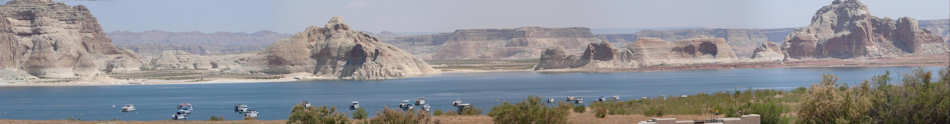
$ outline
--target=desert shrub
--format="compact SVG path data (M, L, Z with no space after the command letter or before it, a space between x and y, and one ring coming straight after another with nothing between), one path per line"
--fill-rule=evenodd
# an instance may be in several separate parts
M806 123L950 123L950 112L945 111L950 109L950 79L946 70L941 71L939 80L935 81L932 73L917 68L912 73L905 75L900 85L893 85L887 82L891 80L889 72L872 78L871 81L864 81L858 87L834 88L836 78L830 75L824 75L824 79L821 84L815 85L808 89L808 94L803 102L798 114L797 122Z
M480 115L482 114L482 110L477 108L478 107L473 106L471 107L470 107L463 109L461 113L458 115Z
M659 117L664 116L665 113L664 112L662 108L658 107L649 107L645 110L647 111L644 111L643 115L650 116L655 116Z
M357 108L352 114L352 118L355 119L366 119L368 116L368 112L363 108Z
M541 97L531 96L514 105L507 102L492 108L492 110L487 114L492 117L495 123L516 124L566 124L569 110L561 107L550 107L541 102Z
M417 124L424 123L428 122L430 118L428 116L424 111L416 111L412 110L410 111L394 110L387 107L380 112L377 112L376 117L370 119L369 123L372 124Z
M220 121L225 119L223 117L215 116L210 116L208 120L213 121Z
M433 113L434 116L439 116L443 115L443 111L440 109L436 109Z
M573 107L573 112L578 113L582 113L586 112L586 107L582 105L577 105Z
M337 112L337 109L334 107L329 107L325 106L319 107L306 107L302 105L296 105L292 108L292 112L287 122L289 124L312 124L316 123L325 124L346 124L350 122L342 112Z
M747 114L758 114L760 115L761 123L764 124L777 124L782 123L783 119L784 119L782 115L786 110L783 106L777 104L776 102L772 101L767 101L763 103L753 103L749 104L747 108L748 110Z
M608 114L608 110L605 108L593 108L593 109L595 113L595 117L600 118L606 118L607 114Z

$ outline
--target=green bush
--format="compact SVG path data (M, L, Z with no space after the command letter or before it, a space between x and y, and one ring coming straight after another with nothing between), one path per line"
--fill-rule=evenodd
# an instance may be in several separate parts
M605 108L593 108L595 113L595 117L600 118L606 118L607 114L608 114L608 110Z
M368 116L368 112L363 108L357 108L352 114L352 118L355 119L366 119Z
M296 105L292 108L292 112L287 122L289 124L313 124L317 123L324 124L346 124L350 122L342 112L337 112L337 109L334 107L329 107L325 106L314 108L316 107L306 107L302 105Z
M573 112L578 113L582 113L586 112L586 107L582 105L575 105L573 108Z
M569 108L557 107L550 107L541 102L541 97L531 96L514 105L507 102L492 108L492 110L487 114L493 118L494 123L513 124L564 124L568 123L567 119Z
M376 117L370 119L369 123L372 124L414 124L427 123L430 119L427 114L423 111L416 111L412 110L410 111L394 110L387 107L381 112L377 112Z
M761 121L759 121L763 124L777 124L781 123L783 118L782 114L785 113L786 109L783 106L779 105L773 101L766 101L768 102L760 103L753 103L748 105L748 112L745 114L759 114L760 116Z
M443 111L440 109L436 109L433 113L434 116L439 116L443 115Z
M482 114L482 110L477 108L478 107L473 106L463 109L461 113L459 114L462 115L480 115Z
M210 116L209 120L212 121L220 121L225 119L223 117L215 116Z
M855 87L847 87L847 85L837 85L833 75L823 75L824 79L820 84L814 85L808 89L808 93L801 105L796 122L805 123L927 123L950 123L950 111L950 76L946 70L941 71L939 80L933 80L933 73L916 68L913 73L905 75L900 85L891 85L890 71L874 77L869 81L865 81Z

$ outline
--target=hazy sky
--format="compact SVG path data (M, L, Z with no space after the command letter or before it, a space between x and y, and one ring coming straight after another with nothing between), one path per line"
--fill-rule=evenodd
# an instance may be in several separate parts
M398 32L449 32L455 29L470 28L508 28L524 26L564 27L573 26L581 26L595 28L707 27L740 28L775 28L798 27L807 25L817 9L829 3L833 0L109 0L103 1L69 1L70 4L82 4L88 6L107 31L125 30L129 31L158 30L215 32L219 31L234 32L250 32L266 30L288 33L302 31L308 25L324 25L331 16L343 16L346 23L359 30L375 32L384 30ZM902 16L907 16L919 19L942 19L950 16L950 2L946 0L863 0L870 8L872 15L895 18Z

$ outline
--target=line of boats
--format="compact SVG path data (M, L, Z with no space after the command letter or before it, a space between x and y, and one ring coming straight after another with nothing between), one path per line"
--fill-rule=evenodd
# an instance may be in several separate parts
M415 110L417 106L421 107L421 111L430 112L432 107L429 105L424 97L417 97L414 103L410 103L410 99L402 100L398 106L401 110L408 111ZM194 111L194 107L186 101L185 103L179 104L177 108L178 110L172 116L172 120L187 120L192 112ZM235 104L234 108L234 112L241 114L246 119L255 119L260 117L260 112L256 111L246 104ZM470 109L474 106L469 103L465 103L459 98L452 101L451 105L457 108L457 113L462 114L466 109ZM583 104L585 98L576 96L567 96L565 99L566 102L576 104ZM610 96L612 97L601 96L595 102L617 101L621 100L620 96ZM135 105L131 104L127 104L121 107L121 112L131 112L136 111ZM348 109L354 111L360 108L360 101L352 101ZM546 103L552 104L556 102L556 98L548 98ZM311 104L307 101L303 101L302 104L306 107L311 107ZM647 99L646 96L640 99ZM684 95L680 97L688 97Z
M174 120L187 120L190 116L194 109L193 105L189 103L185 102L186 103L179 104L177 107L177 111L173 114L172 115L171 119ZM249 119L254 119L258 118L260 114L258 111L251 109L248 105L244 104L236 104L234 108L234 112L241 114L244 118ZM120 110L120 112L133 112L137 110L134 104L127 104L123 106L122 106Z

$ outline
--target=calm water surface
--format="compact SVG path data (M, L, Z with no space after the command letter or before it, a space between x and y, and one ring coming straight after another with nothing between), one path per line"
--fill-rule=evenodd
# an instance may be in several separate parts
M0 119L60 120L72 117L84 120L168 120L176 110L176 105L183 102L188 102L194 105L196 109L191 116L191 120L205 120L212 116L219 116L228 119L240 119L241 115L233 112L233 104L247 104L261 113L261 120L279 120L287 118L292 105L306 99L315 105L326 105L335 106L348 113L345 109L352 100L359 100L362 106L372 113L386 107L395 108L401 100L425 96L434 109L452 109L449 104L452 99L461 98L467 103L471 103L487 112L491 106L507 101L517 101L528 96L557 97L560 101L565 96L582 96L589 102L601 96L620 96L624 99L638 98L644 96L678 96L684 94L752 89L780 89L785 90L811 85L820 80L820 74L834 74L840 77L840 82L855 84L890 70L896 79L918 67L886 67L884 68L838 68L792 69L783 68L761 69L708 70L663 72L584 73L556 73L552 74L527 72L445 74L425 77L396 80L372 81L323 81L271 83L172 85L116 86L54 87L0 87ZM120 107L125 104L135 104L138 111L126 113L118 112ZM925 70L938 71L941 67L924 67Z

